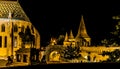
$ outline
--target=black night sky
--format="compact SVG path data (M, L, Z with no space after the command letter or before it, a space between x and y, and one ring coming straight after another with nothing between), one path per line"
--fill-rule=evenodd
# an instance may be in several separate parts
M39 32L41 36L41 44L42 46L46 45L48 41L49 41L51 36L56 37L62 34L65 35L65 32L68 32L69 34L70 29L72 29L75 37L76 35L78 30L79 22L80 24L81 15L83 15L85 23L87 30L87 31L89 35L92 39L92 43L94 44L98 44L101 39L103 39L108 36L109 32L111 32L115 24L114 24L112 20L112 16L115 15L120 14L120 8L114 8L118 5L112 5L114 4L109 5L105 3L88 3L90 4L82 3L73 3L57 2L53 3L55 2L39 2L39 0L19 0L19 2L23 8L25 12L30 19L33 24Z

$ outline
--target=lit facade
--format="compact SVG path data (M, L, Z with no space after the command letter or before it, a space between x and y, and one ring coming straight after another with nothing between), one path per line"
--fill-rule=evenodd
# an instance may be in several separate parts
M40 35L38 31L36 29L32 24L29 19L26 15L19 3L18 1L3 1L1 0L0 3L0 59L5 59L9 56L13 55L15 59L16 57L16 51L20 49L21 48L23 48L22 46L23 42L22 39L19 34L22 30L23 33L25 33L25 30L28 28L31 30L28 32L32 33L30 34L33 35L35 39L34 44L29 43L25 43L24 46L24 48L31 48L32 47L38 49L40 49Z

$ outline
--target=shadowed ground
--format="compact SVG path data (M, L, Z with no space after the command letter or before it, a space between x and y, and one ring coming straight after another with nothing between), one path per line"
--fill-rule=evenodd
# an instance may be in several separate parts
M0 60L0 69L2 67L6 67L6 63L9 61L6 60Z
M68 68L73 69L81 69L82 68L87 69L85 68L89 69L93 68L91 69L96 69L103 68L101 69L107 68L105 69L110 68L114 67L112 68L115 69L118 67L115 67L120 65L116 63L72 63L66 64L67 63L63 64L43 64L28 66L23 66L13 67L9 67L3 68L4 69L70 69ZM0 69L1 69L2 68L1 67Z

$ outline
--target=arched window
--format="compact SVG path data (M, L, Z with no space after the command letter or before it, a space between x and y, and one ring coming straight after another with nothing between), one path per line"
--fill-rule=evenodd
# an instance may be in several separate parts
M14 32L17 32L18 30L18 28L16 24L14 26Z
M17 47L17 36L15 36L14 39L14 47Z
M25 29L23 25L21 28L22 33L23 31L24 33L24 29Z
M5 25L3 23L1 26L1 29L2 27L1 32L5 32Z

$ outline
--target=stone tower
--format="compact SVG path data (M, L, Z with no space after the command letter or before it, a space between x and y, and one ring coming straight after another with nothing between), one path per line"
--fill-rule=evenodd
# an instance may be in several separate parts
M66 33L65 38L63 44L65 46L71 46L69 45L75 46L75 39L73 35L72 30L70 30L69 36L67 32Z
M85 25L83 16L81 16L81 19L80 24L78 30L77 36L75 37L76 45L81 46L89 46L91 43L91 39L87 33L86 26Z

